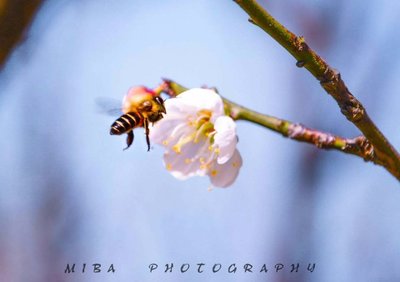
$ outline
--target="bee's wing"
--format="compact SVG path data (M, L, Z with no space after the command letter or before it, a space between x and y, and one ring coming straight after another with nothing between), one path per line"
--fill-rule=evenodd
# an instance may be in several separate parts
M96 98L97 110L100 113L107 114L113 116L119 116L123 114L121 107L121 102L115 99L107 97L98 97L100 98Z

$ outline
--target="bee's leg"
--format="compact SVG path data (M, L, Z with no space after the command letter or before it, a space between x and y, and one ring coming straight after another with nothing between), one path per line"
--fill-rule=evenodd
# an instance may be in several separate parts
M145 130L146 140L148 146L148 150L146 151L150 151L150 146L149 131L149 123L148 119L145 118L144 121L144 126Z
M132 130L128 132L127 135L126 144L127 142L127 147L122 150L124 150L128 149L131 145L133 143L134 137L133 130Z

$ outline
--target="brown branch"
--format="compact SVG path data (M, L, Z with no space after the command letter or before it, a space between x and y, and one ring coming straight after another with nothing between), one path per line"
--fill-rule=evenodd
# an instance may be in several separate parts
M346 86L339 73L328 65L317 53L308 46L303 37L297 36L288 30L275 19L254 0L234 0L250 17L252 23L258 26L266 32L291 54L297 61L296 65L299 67L305 67L312 75L318 79L321 85L325 90L329 94L335 99L343 115L359 129L368 140L371 146L370 150L377 160L379 164L383 166L400 181L400 155L384 136L368 115L364 107L351 93Z
M2 69L12 51L24 38L24 36L43 0L0 0L0 70Z
M345 138L338 136L308 128L300 124L291 124L289 127L287 137L302 142L310 143L315 145L316 147L324 149L334 149L339 150L345 153L352 154L358 156L362 158L366 161L370 161L376 164L382 165L379 161L379 159L375 158L372 147L368 140L363 136L356 137L351 139Z

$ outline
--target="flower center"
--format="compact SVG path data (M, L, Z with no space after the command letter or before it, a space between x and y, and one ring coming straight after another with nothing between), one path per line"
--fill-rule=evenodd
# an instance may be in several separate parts
M196 144L200 142L204 137L205 139L209 138L211 143L213 138L212 138L215 132L213 123L210 120L212 112L208 110L201 110L197 112L195 119L193 116L188 118L188 125L195 130L189 134L182 136L178 141L172 148L177 154L180 154L183 146L188 143L192 142Z

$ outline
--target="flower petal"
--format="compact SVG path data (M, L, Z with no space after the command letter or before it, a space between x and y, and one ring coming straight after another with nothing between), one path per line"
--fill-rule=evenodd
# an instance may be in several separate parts
M207 174L209 175L211 182L215 187L219 187L224 188L230 186L235 180L238 175L240 168L242 165L242 159L240 154L238 150L235 150L234 154L227 162L223 164L219 164L215 161Z
M175 98L180 100L184 103L191 106L195 106L197 111L206 109L211 111L215 115L218 117L224 114L223 102L220 96L214 91L210 89L197 88L193 88L182 93Z
M217 162L220 164L227 162L232 156L236 148L237 143L236 128L236 124L233 119L227 116L221 116L215 120L214 128L216 132L214 136L214 142L215 150L217 150L218 154Z
M166 146L165 145L166 140L170 139L171 135L171 133L177 128L181 128L179 127L185 126L185 124L182 120L176 119L169 119L167 120L162 120L158 122L153 126L150 126L150 138L152 143L155 143Z
M203 156L203 152L208 151L204 149L210 144L208 142L202 143L195 143L191 142L183 146L179 152L173 151L174 150L168 151L164 154L164 162L166 167L174 177L182 180L196 175L200 176L204 176L207 172L210 165L205 161L208 156Z

